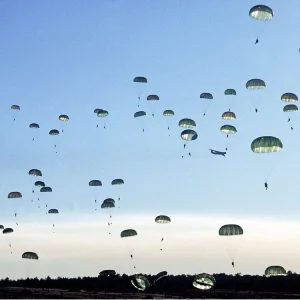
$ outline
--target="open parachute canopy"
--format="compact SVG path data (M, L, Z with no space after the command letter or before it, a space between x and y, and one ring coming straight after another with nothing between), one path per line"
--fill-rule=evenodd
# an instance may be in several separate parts
M219 230L219 235L222 236L228 236L239 235L243 235L243 230L241 226L234 224L225 224L227 225L223 225Z
M51 214L57 214L60 212L56 209L49 209L48 213Z
M3 229L2 233L5 234L13 233L15 231L11 228L6 228L4 229Z
M274 14L273 15L273 11L270 7L263 5L257 5L253 7L252 7L249 12L249 16L254 19L262 21L267 21L272 19Z
M8 198L12 198L10 199L17 198L22 198L22 194L19 192L11 192L8 194Z
M144 111L136 111L138 112L134 113L134 118L145 116L146 116L146 112Z
M193 286L198 289L203 290L208 290L212 288L213 288L216 283L215 277L211 275L206 273L200 273L202 274L195 275L193 279Z
M69 121L69 119L68 115L60 115L59 118L60 121L65 122Z
M174 111L172 110L166 110L163 112L163 116L170 117L175 115Z
M0 225L0 229L3 230L4 228L4 226L2 225Z
M116 207L114 206L116 205L112 202L109 202L104 200L104 201L101 206L102 209L107 209Z
M293 104L289 104L285 106L284 105L283 111L286 112L293 112L298 111L298 109L297 105Z
M116 275L116 271L114 270L104 270L100 272L99 275L100 276L112 276Z
M89 186L102 186L102 182L99 180L92 180L89 182Z
M34 185L41 188L41 187L45 187L45 183L42 181L36 181Z
M198 135L194 130L188 129L181 132L181 138L184 140L188 141L192 141L197 139Z
M37 129L41 127L36 123L31 123L29 126L29 128L32 128Z
M296 94L292 93L284 93L281 97L281 101L286 102L297 102L298 100L298 98Z
M108 111L101 109L99 109L97 113L97 116L100 117L107 117L109 115Z
M282 150L283 146L282 142L277 138L276 137L268 136L262 136L264 137L259 137L254 140L253 141L251 144L251 148L254 153L267 153L278 152Z
M53 129L49 131L49 135L59 135L59 130L55 129Z
M159 96L157 95L148 95L147 98L148 101L158 101L159 100Z
M41 177L42 176L42 172L40 170L36 169L31 169L28 174L34 176Z
M200 93L200 98L205 99L213 99L213 95L209 93L202 93L201 95Z
M123 230L120 235L121 237L122 238L136 236L137 234L136 230L132 229L125 229L127 230Z
M22 254L22 258L27 259L29 259L38 260L39 258L37 254L33 252L25 252Z
M165 223L170 223L171 221L170 217L169 217L165 215L160 215L156 217L155 220L156 223L167 224Z
M137 275L132 276L131 280L131 284L137 289L143 291L144 291L151 286L148 280L145 276L139 274Z
M266 85L264 81L260 79L253 79L249 80L246 84L246 88L250 90L253 90L262 89L266 87Z
M181 119L179 122L179 126L185 128L195 128L196 126L196 124L194 120L187 118L183 118L185 119Z
M223 125L222 127L221 125L220 131L228 135L229 134L235 134L237 131L235 127L231 125Z
M20 106L18 105L13 105L12 104L11 109L16 110L20 110Z
M115 204L115 200L111 198L108 198L104 200L103 203L108 203L109 202Z
M226 95L236 95L236 91L233 89L226 89L224 93Z
M133 81L137 83L147 83L147 79L144 77L135 77Z
M222 119L225 120L235 120L236 118L236 117L235 113L230 111L227 111L222 114Z
M113 185L120 185L124 184L124 180L122 179L115 179L110 183Z
M286 274L286 270L281 266L268 266L270 267L266 268L265 273L266 276L285 276Z
M40 189L40 192L52 192L52 188L50 187L45 187L47 186L43 187Z

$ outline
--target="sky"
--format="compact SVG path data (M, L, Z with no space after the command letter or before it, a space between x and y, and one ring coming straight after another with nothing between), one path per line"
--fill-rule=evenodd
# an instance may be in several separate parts
M0 277L20 278L26 276L96 276L102 269L114 269L120 273L157 273L163 269L173 274L220 273L262 274L268 265L280 265L295 272L300 271L298 256L300 203L297 195L299 155L299 113L283 113L282 93L299 93L300 62L298 41L300 5L297 0L265 2L274 10L274 18L266 23L249 18L249 9L258 3L252 0L174 1L131 0L99 1L0 1L0 92L1 156L0 181L0 224L14 229L14 233L1 236ZM250 145L255 138L268 135L277 137L284 143L281 153L261 154L252 153ZM198 139L184 144L178 123L183 117L195 120ZM239 224L244 230L244 235L231 240L218 236L218 228L227 223ZM28 171L35 168L43 172L42 180L53 189L52 193L31 193L36 179L28 175ZM247 91L245 83L254 77L265 80L266 88L258 91ZM99 207L105 198L115 198L117 207L111 211L113 226L108 226L110 212ZM223 124L235 125L237 133L227 139L220 129ZM125 240L120 238L121 230L135 228L139 236ZM39 261L26 261L20 257L24 251L33 251L39 255ZM236 269L232 270L228 246L234 239ZM230 108L238 118L230 123L222 120L221 115ZM168 215L172 221L167 226L155 223L155 216ZM106 109L110 115L99 119L93 112L95 108ZM224 151L227 146L227 157L211 155L209 148ZM134 84L133 78L141 75L149 79L147 84ZM22 192L22 199L8 199L7 194L13 191ZM146 97L151 94L160 95L158 103L147 103ZM229 88L236 89L237 97L226 97L223 92ZM94 179L102 180L102 187L89 187L88 182ZM126 184L112 187L111 180L121 177ZM137 110L146 110L147 116L140 118L132 117ZM213 100L200 99L200 94L205 92L213 94ZM162 114L165 109L172 109L176 116L168 118ZM63 124L57 117L66 113L71 120ZM49 136L50 129L65 130L58 136ZM59 215L45 215L49 208L59 209ZM39 123L40 129L29 129L29 123ZM21 111L10 110L13 103L21 106ZM268 190L263 189L265 180L270 185ZM130 253L134 253L134 260L130 260Z

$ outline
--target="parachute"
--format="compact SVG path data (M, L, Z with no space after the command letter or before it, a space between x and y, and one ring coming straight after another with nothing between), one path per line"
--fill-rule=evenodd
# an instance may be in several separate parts
M31 259L38 260L39 258L37 254L33 252L25 252L22 254L22 258L27 259Z
M114 208L115 206L116 205L112 202L103 202L101 206L102 209Z
M2 229L3 231L4 227L3 225L2 225L0 225L0 229Z
M207 111L208 111L209 107L211 103L211 101L203 101L205 102L201 102L201 106L203 106L202 113L203 111L203 116L205 116ZM213 98L212 94L208 93L204 93L200 94L200 99L203 99L212 100Z
M11 228L6 228L4 229L3 229L2 233L5 234L13 233L15 231Z
M223 125L222 127L221 125L220 131L228 135L229 134L235 134L237 131L235 127L231 125Z
M36 169L32 169L29 171L29 175L36 176L42 177L40 176L42 176L42 172L40 170Z
M53 129L49 131L49 135L59 135L59 130L55 129Z
M102 182L99 180L92 180L89 182L89 186L102 186Z
M289 105L284 106L283 111L286 112L293 112L298 111L298 109L297 105L293 104L289 104Z
M214 287L216 283L215 277L211 275L206 273L202 273L195 276L194 275L193 282L193 286L198 289L203 290L208 290Z
M185 128L195 128L196 126L196 124L194 120L186 118L182 119L179 122L179 126Z
M136 230L132 229L125 229L127 230L123 230L120 235L122 237L120 238L131 237L136 236L137 234Z
M115 179L110 183L113 185L120 185L124 184L124 180L122 179Z
M45 183L42 181L36 181L34 185L37 187L42 188L40 187L45 187Z
M99 109L97 113L97 116L101 118L106 117L109 115L108 111L101 109Z
M298 100L298 98L296 94L292 93L284 93L281 97L281 101L286 102L297 102Z
M109 202L115 204L115 200L111 198L108 198L104 200L103 203L108 203Z
M112 276L116 275L116 271L114 270L104 270L100 272L99 275L100 276Z
M41 192L52 192L52 188L51 187L47 187L45 186L41 188L40 191Z
M31 123L29 126L29 128L32 128L37 129L41 127L36 123Z
M265 153L278 152L282 150L283 146L282 142L277 138L276 137L268 136L264 136L262 137L256 138L251 144L251 148L254 153Z
M212 94L208 93L203 93L199 96L201 97L199 98L208 99L212 100L213 98Z
M11 192L8 194L8 198L12 198L10 199L17 198L22 198L22 194L19 192Z
M147 83L147 79L144 77L135 77L133 81L137 83Z
M149 95L148 97L147 95L147 100L150 101L158 101L159 100L159 96L155 95Z
M187 141L191 141L196 140L198 136L196 132L193 130L187 129L189 130L186 130L182 131L181 136L182 139Z
M228 236L239 235L243 235L243 230L239 225L233 224L226 224L228 225L223 225L219 230L219 235L222 236Z
M134 118L145 116L146 116L146 112L144 111L139 111L135 113L134 114Z
M20 110L20 106L18 105L12 105L11 108L13 110Z
M253 79L249 80L246 84L246 88L250 90L254 90L263 89L267 86L266 85L264 81L260 79Z
M226 111L228 112L224 112L222 115L222 119L225 120L235 120L236 118L236 116L234 112Z
M133 81L135 83L135 87L136 89L138 102L137 103L137 107L139 107L139 101L144 91L144 83L147 83L147 79L144 77L135 77Z
M226 89L224 93L226 95L236 95L236 91L233 89Z
M273 15L273 11L270 7L263 5L257 5L253 7L252 7L249 12L249 16L254 19L262 21L267 21L272 19L274 14Z
M50 209L48 212L48 214L57 214L60 212L56 209Z
M281 266L268 266L270 267L266 268L265 273L266 276L285 276L287 274L285 269Z
M163 112L163 116L170 117L175 115L173 110L166 110Z
M95 110L94 108L94 113L97 114L102 110L98 108L96 108Z
M65 122L69 121L69 117L66 115L60 115L59 118L60 121Z
M171 220L168 216L162 215L160 215L155 218L155 222L158 223L163 224L172 222L171 221Z
M138 290L144 291L151 286L148 280L145 276L141 275L134 275L133 277L132 275L131 284Z

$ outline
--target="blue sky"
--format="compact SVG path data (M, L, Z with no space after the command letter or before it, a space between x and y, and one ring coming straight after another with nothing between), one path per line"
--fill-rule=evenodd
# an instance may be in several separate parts
M158 230L153 218L159 214L169 215L173 221L169 226L172 245L176 245L183 234L196 226L183 222L188 218L209 220L209 227L218 240L217 229L225 222L255 224L244 233L255 237L258 222L266 222L265 235L280 226L296 232L300 205L297 197L298 171L298 113L291 114L294 131L290 129L280 96L286 92L299 93L299 47L298 40L300 7L297 0L264 2L273 8L275 18L267 23L252 20L248 15L249 9L258 3L254 1L131 1L45 1L0 1L1 18L0 83L2 140L0 178L1 207L0 215L3 225L14 228L16 252L1 259L5 264L18 263L26 243L18 231L24 232L24 227L38 235L28 238L28 242L52 243L44 235L52 239L52 222L37 205L37 200L31 194L33 179L28 174L29 169L38 168L43 172L43 180L53 188L53 194L41 195L41 202L60 211L57 222L62 234L68 226L75 226L72 242L61 251L59 242L55 251L57 259L75 245L85 233L76 234L78 224L84 224L88 233L98 221L101 234L88 234L90 240L100 239L110 254L107 267L131 273L132 268L123 254L111 255L111 249L116 245L107 240L107 212L95 211L94 197L97 193L98 207L104 198L121 196L120 209L116 208L113 217L118 224L113 234L116 238L126 228L146 229L144 237L149 244L157 242L150 233ZM249 147L254 138L266 135L279 137L285 146L282 152L269 155L254 155ZM198 140L189 143L185 152L177 121L186 117L194 119L197 125ZM238 256L241 262L249 261L249 254L258 266L248 265L241 272L262 273L266 265L263 253L250 251ZM237 120L227 123L236 126L238 133L227 140L219 129L225 123L220 116L229 106L237 115ZM231 272L230 263L226 258L216 264L214 251L210 250L204 267L211 272ZM183 253L170 246L169 255L182 262L169 270L175 273L205 271L200 268L183 268L188 249ZM198 237L212 249L219 244L205 232L205 225L200 223L191 247L197 247ZM138 109L136 87L132 79L137 76L146 76L147 80ZM253 78L262 78L266 83L266 90L250 91L245 88L246 82ZM152 272L148 251L141 259L138 272ZM205 117L201 116L206 104L198 96L205 91L214 95ZM9 201L6 195L12 191L21 191L24 197L16 203ZM223 150L228 146L227 158L210 155L209 148ZM48 247L39 251L40 263L50 263ZM100 120L93 112L96 107L109 111L110 116ZM88 181L98 178L104 184L100 189L88 187ZM63 275L63 267L51 263L51 272L56 276ZM150 94L159 94L160 103L147 103L145 97ZM228 88L234 88L238 95L227 100L223 91ZM116 178L124 178L125 186L113 187L109 183ZM149 114L143 119L134 119L132 114L141 109ZM60 129L64 126L64 133L55 137L47 135L51 129ZM166 109L173 109L176 116L168 119L161 114ZM59 114L67 114L71 121L63 125L58 119ZM281 245L282 236L274 235L272 243ZM19 104L22 111L16 112L9 109L12 104ZM275 260L269 264L277 264L284 253L274 254ZM35 121L41 128L35 131L27 127ZM82 266L80 275L89 275L90 269ZM15 225L14 213L17 208L19 225ZM263 184L268 178L269 190L265 192ZM254 114L254 104L258 107L260 113ZM77 258L69 256L70 265ZM298 271L296 266L290 264L291 269ZM38 270L37 276L47 275ZM258 35L260 42L253 45ZM187 156L188 151L192 151L192 157ZM15 277L25 275L14 273ZM53 145L57 145L57 155ZM254 238L250 248L256 243ZM58 227L55 234L60 235Z

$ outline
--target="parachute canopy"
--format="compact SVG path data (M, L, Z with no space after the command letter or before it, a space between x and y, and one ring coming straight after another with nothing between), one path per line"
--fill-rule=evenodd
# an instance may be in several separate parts
M182 130L181 137L182 139L187 141L191 141L196 140L198 136L196 132L194 130L188 129L183 131Z
M99 180L92 180L89 182L89 186L102 186L102 182Z
M4 229L3 229L2 233L5 234L13 233L15 231L11 228L6 228Z
M213 288L216 283L216 282L215 278L211 275L206 273L202 273L195 276L193 280L193 286L198 289L204 290L208 290L212 288Z
M137 234L136 230L132 229L126 229L125 231L124 229L121 233L121 238L136 236Z
M104 200L103 203L105 203L109 202L115 204L115 200L111 198L108 198Z
M8 194L8 198L22 198L22 194L19 192L11 192Z
M55 129L53 129L49 131L49 135L59 135L59 130Z
M100 272L99 275L100 276L112 276L116 275L116 271L114 270L104 270Z
M0 225L0 229L4 229L4 226L2 225Z
M56 209L51 209L47 212L50 214L57 214L60 212Z
M236 95L236 91L233 89L226 89L224 93L226 95Z
M42 172L40 170L36 169L32 169L29 171L29 175L36 176L40 176L41 177L42 176Z
M101 206L102 209L107 209L116 207L114 206L116 205L112 202L107 202L109 201L106 202L104 201Z
M200 96L200 98L209 99L213 99L213 98L212 94L208 93L202 93Z
M40 187L45 187L45 183L42 181L37 181L35 182L35 186L42 188Z
M251 144L251 148L254 153L265 153L278 152L282 150L283 146L282 142L277 138L276 137L268 136L262 136L264 137L259 137L254 140L253 141Z
M20 110L20 106L18 105L13 105L12 104L11 109L17 110Z
M253 79L249 80L246 84L246 88L252 90L262 89L266 87L266 85L264 81L260 79Z
M97 116L100 117L105 117L109 115L108 111L101 109L99 109L98 113L97 111Z
M135 77L133 81L139 83L147 83L147 79L144 77Z
M195 128L196 126L196 124L194 120L186 118L182 119L179 122L179 126L185 128Z
M148 95L147 98L148 101L158 101L159 100L159 96L155 95Z
M166 110L163 112L163 116L168 116L166 117L174 116L175 115L173 110Z
M160 215L156 217L155 220L156 223L164 223L162 224L166 223L170 223L171 221L171 220L168 216L164 215Z
M143 291L144 291L151 286L148 280L145 276L141 275L134 275L131 280L131 284L137 289Z
M223 125L222 127L221 125L220 131L226 134L235 134L237 131L235 127L231 125Z
M122 179L115 179L110 183L113 185L120 185L124 184L124 180Z
M225 120L235 120L236 118L236 116L234 112L226 111L228 112L224 112L222 115L222 119Z
M50 187L45 187L47 186L43 187L40 189L40 192L52 192L52 188Z
M60 115L59 118L59 120L65 122L69 121L69 117L66 115Z
M25 252L22 254L22 258L27 259L31 259L38 260L39 258L37 254L33 252Z
M298 111L298 109L297 105L293 104L289 104L289 105L284 106L283 111L286 112L293 112Z
M281 97L281 101L286 102L297 102L298 100L298 98L296 94L292 93L284 93Z
M265 273L266 276L285 276L286 274L286 270L281 266L268 266L270 267L266 268Z
M249 16L254 19L262 21L267 21L272 19L273 17L273 11L270 7L263 5L257 5L253 7L252 7L249 12Z
M144 111L139 111L135 113L134 114L134 118L141 117L146 115L146 112Z
M31 123L29 126L29 128L33 128L37 129L41 127L36 123Z
M233 224L226 224L228 225L223 225L219 230L219 235L222 236L226 236L241 235L243 234L243 230L239 225Z

